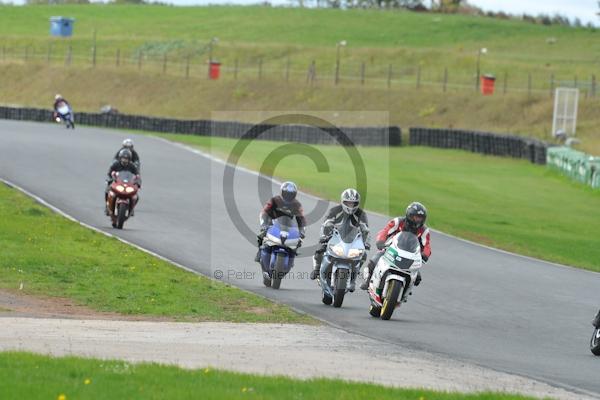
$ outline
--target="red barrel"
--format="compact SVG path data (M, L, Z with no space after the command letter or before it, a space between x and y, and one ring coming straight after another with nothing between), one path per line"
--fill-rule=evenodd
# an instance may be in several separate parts
M215 80L219 79L220 73L220 67L221 63L212 61L210 62L209 63L209 79L214 80Z
M482 75L480 79L481 79L481 93L484 95L493 95L495 87L495 82L496 78L494 76L490 75Z

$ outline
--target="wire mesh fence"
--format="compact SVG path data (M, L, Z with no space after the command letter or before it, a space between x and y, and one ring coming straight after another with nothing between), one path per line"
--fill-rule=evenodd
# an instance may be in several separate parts
M270 57L244 54L230 57L218 66L218 74L211 77L224 81L236 81L265 80L301 83L313 86L361 87L393 90L404 88L435 91L443 93L457 90L477 92L481 91L480 76L475 70L457 69L441 66L424 66L407 60L403 64L354 60L330 62L290 56ZM209 62L212 58L211 52L180 49L159 52L155 49L109 47L63 41L46 44L24 45L6 42L0 46L0 64L33 64L57 67L78 67L107 69L157 75L211 79ZM495 95L514 93L530 96L553 96L555 87L579 88L582 98L597 97L597 83L595 73L588 76L563 76L550 72L535 71L527 73L506 71L495 76Z

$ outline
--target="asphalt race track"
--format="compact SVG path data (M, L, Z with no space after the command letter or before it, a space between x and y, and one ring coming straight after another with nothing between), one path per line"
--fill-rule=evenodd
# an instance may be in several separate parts
M593 393L600 398L600 360L589 352L588 345L592 331L591 320L600 306L600 274L546 263L489 249L437 233L432 234L433 256L423 270L423 283L389 321L376 320L369 316L367 293L359 290L347 296L340 310L321 304L319 287L307 277L312 266L310 257L300 257L292 274L277 291L263 287L258 265L252 261L257 248L240 233L241 221L231 221L224 201L234 199L245 223L255 230L261 205L257 188L259 179L256 174L237 170L233 187L223 190L224 164L156 138L82 127L72 131L58 125L5 121L0 121L0 177L21 186L72 216L97 228L112 233L204 274L220 277L227 282L280 301L350 331L492 368L541 380L556 385ZM133 136L142 161L143 189L135 217L126 222L124 231L114 230L103 213L104 178L112 157L126 136ZM320 223L312 212L305 247L309 247L317 242ZM386 222L385 217L369 214L371 231L379 230ZM318 200L301 194L305 210L310 214Z

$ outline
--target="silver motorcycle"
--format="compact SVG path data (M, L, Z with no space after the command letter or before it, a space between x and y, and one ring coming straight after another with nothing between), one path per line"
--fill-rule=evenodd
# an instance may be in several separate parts
M322 302L327 305L332 305L337 308L341 307L345 296L352 284L355 280L366 251L362 235L360 229L350 224L343 224L339 227L334 227L332 235L327 245L326 252L321 263L320 274L318 283L322 290Z

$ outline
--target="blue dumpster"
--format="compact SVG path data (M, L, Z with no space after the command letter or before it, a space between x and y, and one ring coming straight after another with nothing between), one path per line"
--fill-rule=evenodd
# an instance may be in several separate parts
M67 37L72 35L73 25L75 20L73 18L69 18L60 16L54 16L50 18L50 34L53 36L58 36Z

